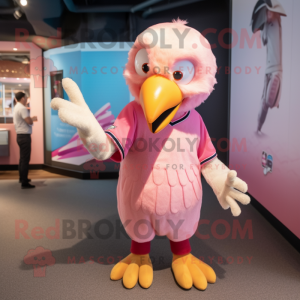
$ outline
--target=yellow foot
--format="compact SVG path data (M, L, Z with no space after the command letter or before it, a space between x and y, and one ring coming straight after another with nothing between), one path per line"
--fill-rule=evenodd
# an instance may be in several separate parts
M149 255L140 255L130 254L125 258L114 266L111 272L110 276L111 280L118 280L123 278L123 284L126 288L130 289L134 287L139 279L140 285L144 288L149 288L153 281L153 268L150 257Z
M191 254L183 255L177 255L173 254L172 268L175 278L177 282L182 288L186 289L190 289L194 285L198 289L205 290L207 286L207 282L211 283L215 283L216 279L216 275L214 271L211 267L200 260Z

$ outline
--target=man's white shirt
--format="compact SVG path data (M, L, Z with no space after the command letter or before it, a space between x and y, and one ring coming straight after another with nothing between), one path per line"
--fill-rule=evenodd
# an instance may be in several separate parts
M25 120L24 119L28 117L29 117L29 112L25 106L21 103L19 102L15 105L14 110L13 119L15 127L16 133L19 134L31 134L32 132L32 125L27 124Z

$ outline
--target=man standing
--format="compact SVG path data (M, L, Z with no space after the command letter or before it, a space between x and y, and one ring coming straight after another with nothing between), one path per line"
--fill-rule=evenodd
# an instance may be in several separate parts
M17 142L20 148L19 173L20 177L20 181L22 189L34 188L35 186L28 183L31 181L28 177L29 164L31 151L31 140L32 126L33 122L37 121L37 117L30 117L28 111L26 107L27 100L27 96L23 92L19 92L15 94L15 99L18 101L14 109L14 114L13 118L16 132L17 134Z

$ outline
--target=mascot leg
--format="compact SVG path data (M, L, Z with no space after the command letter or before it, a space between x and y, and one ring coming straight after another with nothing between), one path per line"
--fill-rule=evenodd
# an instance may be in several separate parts
M257 131L261 131L263 125L266 119L266 118L268 111L269 108L267 104L264 104L261 109L258 120L258 124Z
M112 270L110 276L111 280L118 280L123 278L123 283L124 287L130 289L134 287L138 280L140 285L144 288L149 288L153 281L153 268L149 254L150 252L150 242L142 243L138 243L132 240L131 250L131 254L115 265Z
M190 245L189 240L185 240L180 242L176 242L170 241L171 245L171 250L173 254L172 269L176 281L182 288L186 289L190 289L194 285L197 289L201 290L205 290L208 282L211 283L215 283L216 279L216 275L214 271L211 267L200 260L191 254L191 249Z

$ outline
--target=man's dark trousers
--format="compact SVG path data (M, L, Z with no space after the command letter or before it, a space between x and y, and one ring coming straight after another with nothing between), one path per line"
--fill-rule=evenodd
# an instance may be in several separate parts
M22 184L24 184L28 183L28 176L29 164L31 152L31 135L29 134L17 134L17 142L19 146L20 150L19 170L20 179Z

